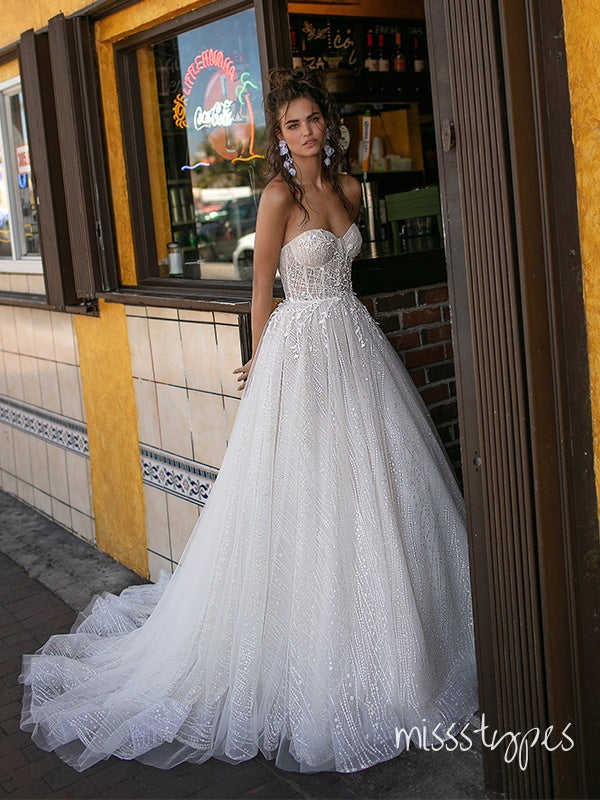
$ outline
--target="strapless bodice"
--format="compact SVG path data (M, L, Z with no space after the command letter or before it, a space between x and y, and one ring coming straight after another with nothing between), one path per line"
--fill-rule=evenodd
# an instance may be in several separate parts
M353 223L342 237L336 237L331 231L324 229L310 229L301 233L282 247L279 264L279 270L286 299L304 299L308 300L334 297L352 290L351 277L351 266L353 258L358 254L362 244L362 238L357 226Z

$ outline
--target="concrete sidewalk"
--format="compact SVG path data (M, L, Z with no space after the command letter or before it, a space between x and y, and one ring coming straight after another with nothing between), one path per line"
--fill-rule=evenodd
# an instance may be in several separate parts
M52 633L68 632L78 613L100 591L118 592L130 583L142 583L143 579L15 499L0 491L0 687L0 795L18 798L110 798L114 800L143 797L152 798L320 798L485 798L481 752L475 748L461 753L433 752L412 749L391 760L354 774L325 773L306 775L282 771L261 755L235 766L213 759L201 765L183 764L169 771L112 758L80 774L51 754L39 750L19 728L22 688L17 682L22 654L35 652Z

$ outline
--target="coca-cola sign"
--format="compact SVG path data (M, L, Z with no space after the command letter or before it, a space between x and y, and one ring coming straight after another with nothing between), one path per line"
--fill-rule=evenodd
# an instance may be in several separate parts
M213 150L221 159L233 162L250 160L263 157L254 151L255 120L251 96L251 91L260 88L247 69L238 70L243 64L220 49L206 48L199 52L182 71L181 91L177 93L173 101L172 112L175 125L180 128L192 128L196 131L207 131L207 138Z

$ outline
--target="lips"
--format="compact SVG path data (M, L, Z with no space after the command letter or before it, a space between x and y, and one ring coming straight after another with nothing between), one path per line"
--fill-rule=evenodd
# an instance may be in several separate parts
M310 147L314 146L317 142L317 140L315 139L311 139L307 141L304 144L305 147Z

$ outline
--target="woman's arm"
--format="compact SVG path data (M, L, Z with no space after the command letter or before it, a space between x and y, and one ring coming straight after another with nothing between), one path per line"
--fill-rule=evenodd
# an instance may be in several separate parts
M362 192L360 182L352 176L344 174L340 176L343 191L352 208L352 218L355 222L359 213L362 200Z
M265 325L272 311L273 299L273 286L289 214L291 197L288 186L272 181L265 189L261 198L257 218L254 251L254 262L251 313L252 329L252 355L254 355Z
M261 198L257 216L255 241L251 313L252 341L252 357L254 357L262 333L273 308L273 286L292 202L288 186L273 180L264 190ZM238 374L238 390L243 390L252 360L252 358L245 364L233 372Z

